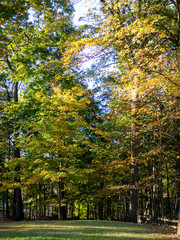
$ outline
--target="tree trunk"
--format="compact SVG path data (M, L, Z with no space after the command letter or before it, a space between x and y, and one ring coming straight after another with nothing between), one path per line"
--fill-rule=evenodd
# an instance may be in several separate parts
M42 217L42 195L41 197L42 186L40 182L39 184L39 190L38 188L39 192L39 217Z
M14 207L13 211L15 215L15 220L20 221L18 220L23 220L24 218L23 208L22 193L20 188L16 188L15 190L14 188ZM15 134L14 135L14 158L20 158L20 148L16 146L16 141L19 136L19 133L17 133L18 129L18 127L15 127L14 130ZM14 85L14 89L13 96L14 102L18 102L18 82L15 82ZM10 61L9 60L8 55L6 55L6 62L8 66L8 67L13 74L15 71L11 65ZM17 183L21 182L20 181L20 178L16 178L13 180ZM17 172L21 169L20 168L18 165L15 169L16 173Z
M164 205L163 190L163 178L162 167L163 163L162 154L162 131L161 127L162 128L160 124L160 147L159 145L160 149L160 194L161 198L160 196L161 202L161 215L163 221L164 218Z
M21 190L20 188L16 188L15 190L14 188L14 192L15 208L15 220L18 221L23 220L24 218L23 208L22 195Z
M180 198L179 201L179 205L178 218L178 223L177 234L180 235Z
M23 220L24 218L23 208L22 193L20 188L15 188L14 191L14 197L15 213L15 220L18 221ZM15 158L20 158L20 150L15 144L14 157ZM13 180L17 183L20 183L20 178L16 178ZM19 172L20 168L18 165L15 169L16 172ZM17 135L16 136L17 138Z
M98 220L103 220L103 199L100 199L98 203Z
M94 209L95 215L94 213L95 217L95 221L96 220L98 219L97 214L97 206L98 205L94 204Z
M22 193L20 188L15 188L17 189L14 189L15 212L15 220L18 221L23 220L24 218L23 208ZM17 133L18 129L16 126L14 129L15 132L14 137L14 158L20 158L20 148L16 146L16 141L19 136L19 133ZM15 82L14 91L14 102L18 102L18 82ZM17 183L20 183L20 178L16 178L13 180ZM16 172L19 172L20 168L18 165L15 169Z
M10 216L9 205L9 193L7 188L6 193L6 216Z
M65 220L66 218L66 206L62 206L62 201L64 198L64 184L60 178L58 185L59 195L59 209L58 214L59 212L58 217L58 219L61 220Z
M169 174L167 164L166 162L166 172L167 186L167 190L168 204L168 214L171 214L171 208L170 199L170 195L169 188L170 190L169 181Z
M157 166L156 155L154 155L153 168L153 179L152 194L152 220L153 222L157 222L157 191L156 187L157 189L156 184L156 170ZM154 140L155 142L155 139Z
M72 203L71 206L70 218L73 219L74 219L74 215L75 207L74 203ZM80 217L79 209L79 205L78 208L78 217Z
M143 192L141 189L140 196L140 202L139 206L140 204L139 215L138 222L141 223L142 223L143 217Z
M46 185L44 185L44 214L43 214L45 218L46 216Z
M2 212L2 216L6 215L5 214L5 192L3 190L2 195L2 208L3 206Z
M179 181L180 177L180 158L178 158L177 165L177 191L179 204L177 205L179 205L178 216L178 223L177 234L180 235L180 179Z
M132 113L132 117L131 134L132 132L131 141L131 178L130 191L129 210L128 217L128 221L131 222L137 223L138 200L138 181L139 177L138 164L138 138L137 133L138 135L137 124L137 107L138 99L137 88L137 84L135 80L135 89L132 90L132 107L131 105Z
M111 198L108 198L107 201L107 219L111 220Z

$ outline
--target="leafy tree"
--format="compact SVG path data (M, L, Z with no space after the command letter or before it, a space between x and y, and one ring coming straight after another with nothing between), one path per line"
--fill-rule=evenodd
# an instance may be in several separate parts
M178 173L179 159L179 137L178 133L179 93L179 1L156 0L122 1L102 0L98 2L100 7L99 11L89 11L88 16L91 24L82 26L75 30L72 24L73 8L69 1L30 1L4 1L0 4L2 8L1 23L1 45L0 52L2 57L0 79L1 88L0 93L2 114L0 134L2 138L1 145L1 167L4 172L1 176L1 186L3 206L5 206L5 200L12 200L12 189L15 189L15 208L11 205L17 220L23 219L23 209L27 208L26 215L38 217L59 215L59 219L73 218L76 213L80 217L99 219L125 219L137 223L137 216L155 221L166 216L176 218L177 214L179 191ZM94 57L98 60L88 71L80 69L81 64ZM96 85L92 91L87 90L83 83L92 78ZM22 207L21 191L22 189L26 205Z
M105 56L102 61L106 61L108 56L110 60L104 64L105 66L109 64L116 63L116 71L110 71L109 75L112 80L110 84L114 93L114 101L111 105L112 113L118 116L123 110L123 115L127 115L128 127L127 141L131 143L131 158L129 155L131 170L130 197L129 206L129 221L137 222L138 204L138 194L140 181L139 170L139 164L145 162L141 156L143 156L142 151L143 138L142 131L150 132L149 128L152 123L147 113L147 121L142 115L149 112L149 108L153 107L153 112L157 110L161 117L155 120L165 124L164 120L159 110L163 105L169 101L174 101L173 109L177 105L179 82L179 6L178 1L131 1L108 1L101 0L101 9L105 18L98 18L96 12L91 11L90 18L95 21L94 25L89 27L89 35L84 34L83 38L74 42L74 47L69 50L70 57L74 53L78 52L80 60L84 57L82 51L85 42L87 47L92 50L90 56ZM161 167L162 163L162 133L163 135L162 125L158 125L158 130L161 136L158 142L159 147L158 156ZM162 174L161 177L161 196L163 196L162 185ZM163 202L161 202L161 212L163 212ZM97 19L103 20L97 23ZM169 118L169 111L166 120ZM107 74L108 70L103 73Z
M53 78L55 82L55 76L60 69L60 60L63 50L63 44L66 40L66 37L72 32L71 21L71 14L73 9L69 2L46 1L42 3L41 1L37 2L29 1L4 1L1 5L3 10L1 17L1 21L6 20L1 26L2 44L2 49L1 53L2 59L2 70L1 75L5 77L8 81L8 86L13 85L13 96L12 107L7 111L11 112L11 109L18 104L19 100L20 82L29 83L36 81L36 85L45 90L50 92L50 87L45 83ZM13 124L14 133L12 137L14 144L14 159L20 159L20 149L17 143L19 136L21 127L18 122L18 116L14 114L14 118L11 114L11 121ZM18 186L15 190L15 215L17 221L23 219L23 210L21 192L21 190ZM17 165L15 169L17 173L20 171L20 165ZM20 182L20 178L15 177L16 183ZM8 9L10 10L10 15L6 14ZM50 71L49 65L52 66ZM33 78L35 74L37 78ZM33 21L31 19L33 14ZM61 73L63 71L61 67Z

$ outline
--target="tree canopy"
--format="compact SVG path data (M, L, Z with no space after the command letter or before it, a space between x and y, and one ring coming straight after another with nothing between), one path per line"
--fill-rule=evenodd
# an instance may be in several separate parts
M136 1L112 0L97 0L97 8L90 9L86 17L88 23L78 26L73 25L74 8L72 1L36 1L26 0L18 1L4 0L0 5L1 10L0 21L0 53L1 59L0 68L0 99L1 119L0 163L1 173L0 180L1 206L4 216L18 220L27 219L57 218L61 220L69 218L106 219L127 220L131 222L144 221L159 222L166 218L178 219L179 183L179 109L180 67L179 63L180 53L180 1L140 0ZM88 69L81 66L90 59L95 62ZM86 83L93 80L94 84L93 88L88 88Z

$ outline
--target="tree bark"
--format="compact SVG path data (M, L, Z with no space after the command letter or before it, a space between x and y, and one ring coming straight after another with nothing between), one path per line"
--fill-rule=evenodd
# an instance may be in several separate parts
M177 191L179 204L177 205L179 205L178 216L178 223L177 234L180 235L180 158L178 158L177 165Z
M3 206L2 212L2 216L6 215L5 214L5 192L3 190L2 195L2 208Z
M111 198L108 198L107 201L107 219L111 220Z
M103 199L100 199L98 203L98 220L103 220Z
M22 193L20 188L15 188L14 191L14 198L15 214L15 220L18 221L23 220L24 218L23 208ZM14 154L14 158L20 158L20 150L15 144ZM15 176L14 180L16 183L20 183L20 178L16 178ZM15 169L16 173L17 172L21 169L20 168L18 165Z
M128 221L131 222L137 223L138 200L138 182L139 178L138 161L138 138L137 133L138 135L137 119L137 108L138 98L137 89L137 85L136 80L134 85L135 87L132 91L132 103L131 108L132 112L132 116L131 135L132 133L131 140L131 178L130 191L129 210L128 217Z
M40 182L39 185L39 190L38 188L39 192L39 217L42 217L42 195L41 197L42 190L42 186Z
M10 216L9 205L9 192L7 188L6 193L6 216Z
M168 212L171 213L171 208L170 197L170 193L169 188L170 190L169 181L169 174L167 164L166 162L166 172L167 186L167 190L168 204Z
M20 188L15 188L14 191L14 206L15 220L19 221L24 219L23 207L22 194L22 193ZM16 146L16 141L19 136L19 133L17 133L18 129L16 126L14 129L15 134L14 135L14 158L20 158L20 148ZM19 102L18 101L18 82L16 82L14 83L14 87L13 98L15 103ZM10 71L13 73L15 73L15 69L12 66L9 60L8 55L6 55L6 62ZM20 181L20 178L16 178L13 180L17 183L21 182ZM21 169L20 168L18 165L15 169L16 173L17 172Z
M20 188L17 188L15 189L14 190L15 207L15 220L18 221L23 220L24 218L23 208L22 195L21 190Z
M159 145L160 149L160 194L161 198L160 196L161 202L161 216L163 220L164 218L164 199L163 194L164 196L163 191L163 178L162 167L163 163L162 154L162 133L161 124L160 127L160 147Z
M20 188L15 188L14 190L15 212L15 220L18 221L23 220L24 218L23 208L22 193ZM17 133L18 129L16 126L14 129L15 132L14 137L14 158L20 158L20 148L16 146L16 141L19 136L19 133ZM14 91L14 102L18 102L18 82L15 82ZM16 178L13 180L17 183L21 182L20 181L20 178ZM18 165L15 169L16 172L19 172L20 168Z
M153 222L157 222L157 193L156 178L157 178L156 174L157 162L157 158L156 160L157 156L155 155L154 154L153 165L153 179L152 194L152 220ZM155 141L155 134L154 136L154 143Z
M180 235L180 198L179 201L179 205L178 218L178 223L177 234Z
M46 217L46 208L47 210L46 205L46 185L44 185L44 217Z
M62 206L62 201L64 198L64 184L60 178L58 185L59 195L59 210L58 219L61 220L66 220L66 206Z

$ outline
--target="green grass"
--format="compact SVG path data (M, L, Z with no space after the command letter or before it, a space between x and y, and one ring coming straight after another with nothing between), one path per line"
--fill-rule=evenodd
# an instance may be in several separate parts
M171 240L167 235L162 235L158 233L153 233L149 230L145 229L142 226L135 224L118 222L106 221L25 221L21 222L8 222L0 223L0 240L10 240L8 239L17 240L158 240L162 239Z

